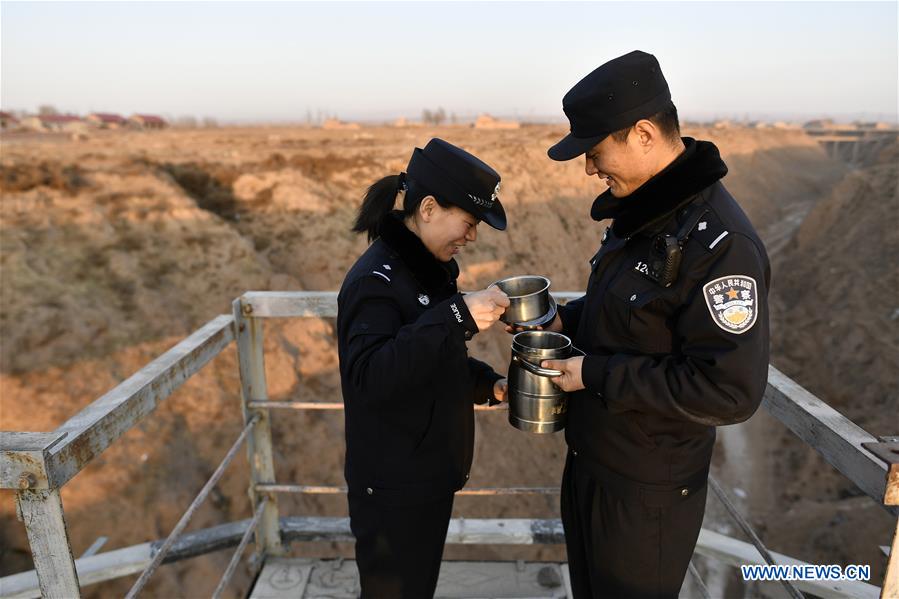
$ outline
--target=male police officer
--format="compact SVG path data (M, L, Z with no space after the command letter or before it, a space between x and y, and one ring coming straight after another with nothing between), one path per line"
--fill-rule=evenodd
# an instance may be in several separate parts
M769 330L766 304L770 275L765 248L746 216L719 180L728 172L713 143L680 137L677 114L656 57L636 50L602 65L576 84L562 99L572 132L547 152L552 159L562 161L586 154L586 175L602 178L609 188L592 203L593 220L613 219L593 260L585 296L561 308L550 329L567 333L587 356L543 363L545 367L564 371L556 383L570 394L566 433L569 451L562 483L562 516L575 597L677 597L703 520L708 472L717 427L749 419L760 403L767 378Z

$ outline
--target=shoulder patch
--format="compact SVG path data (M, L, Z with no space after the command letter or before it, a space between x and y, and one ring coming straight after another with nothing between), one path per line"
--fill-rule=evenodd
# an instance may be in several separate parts
M703 285L703 295L713 321L722 329L733 334L742 334L751 329L757 320L758 310L758 300L757 284L754 278L744 275L729 275L712 280Z

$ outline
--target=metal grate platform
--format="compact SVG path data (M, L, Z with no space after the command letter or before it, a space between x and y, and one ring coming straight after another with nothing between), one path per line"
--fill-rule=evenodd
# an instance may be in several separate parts
M484 599L515 598L571 597L567 564L536 562L479 562L445 561L442 565L435 598L480 598ZM268 558L250 595L250 599L298 599L307 598L356 599L360 592L357 567L354 560L324 560L289 558Z

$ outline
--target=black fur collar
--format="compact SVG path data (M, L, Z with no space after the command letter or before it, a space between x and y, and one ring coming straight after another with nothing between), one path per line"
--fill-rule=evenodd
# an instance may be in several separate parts
M424 245L419 237L405 226L401 211L394 210L383 217L379 223L378 232L379 237L390 247L411 271L416 280L431 294L438 294L459 276L459 267L454 259L444 263L437 260L434 256Z
M713 143L686 137L682 139L686 147L685 151L667 167L625 198L615 198L608 190L596 198L591 209L591 217L598 221L608 218L614 218L612 226L613 232L617 237L627 237L665 221L674 212L691 201L694 196L726 175L729 169L721 159L717 148Z

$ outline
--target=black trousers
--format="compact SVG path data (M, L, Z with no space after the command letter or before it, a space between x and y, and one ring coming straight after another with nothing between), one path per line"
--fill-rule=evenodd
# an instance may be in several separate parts
M454 498L452 494L439 500L420 505L403 506L389 505L373 495L351 493L348 497L351 529L356 539L355 555L360 577L363 599L423 599L432 598L436 588L444 546Z
M692 485L675 489L646 489L633 484L629 486L613 481L600 482L593 468L569 452L562 481L561 508L573 594L576 599L611 598L677 598L692 555L703 519L707 487L704 476Z

